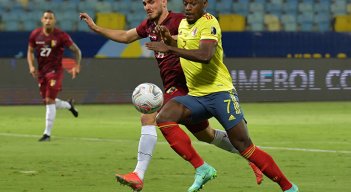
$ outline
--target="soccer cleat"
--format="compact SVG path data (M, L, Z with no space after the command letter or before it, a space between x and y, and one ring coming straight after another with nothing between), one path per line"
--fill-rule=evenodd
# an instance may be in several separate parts
M191 187L188 190L188 192L196 192L200 190L207 182L213 179L217 176L217 171L211 166L206 163L204 163L204 164L196 169L195 178L195 180Z
M78 111L74 106L74 100L73 99L69 99L68 102L70 104L71 108L68 110L72 112L70 113L72 113L74 117L78 117Z
M116 175L117 182L121 183L122 185L126 185L132 188L134 192L138 192L142 190L143 188L143 182L139 177L136 172L131 172L133 173L130 173L123 175L116 174L115 177Z
M261 170L254 164L251 162L249 162L249 164L254 172L256 179L257 184L260 185L262 183L263 179L263 174Z
M298 185L292 184L292 187L290 189L283 191L286 192L299 192L299 190L297 186Z
M46 134L45 134L37 141L41 142L46 141L50 141L50 136Z

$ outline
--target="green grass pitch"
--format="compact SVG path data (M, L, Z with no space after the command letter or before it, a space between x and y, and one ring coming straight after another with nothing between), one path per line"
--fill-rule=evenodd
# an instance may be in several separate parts
M140 124L139 115L132 105L76 105L80 113L79 118L75 118L67 111L58 109L51 142L41 143L37 141L41 135L44 128L45 106L0 106L0 192L123 192L132 191L127 187L115 183L114 173L126 173L133 170L136 163L137 146L140 134ZM289 179L298 185L301 192L333 192L350 191L351 165L351 102L304 102L300 103L241 103L248 121L250 135L255 143L271 154ZM238 156L221 150L211 145L197 142L192 135L194 146L206 161L217 169L218 177L207 184L202 191L207 192L279 192L280 188L266 177L260 186L256 185L254 176L246 161ZM193 181L194 170L189 164L176 155L164 140L162 134L158 131L158 142L149 169L145 175L144 192L185 192ZM221 128L217 121L211 119L212 127Z

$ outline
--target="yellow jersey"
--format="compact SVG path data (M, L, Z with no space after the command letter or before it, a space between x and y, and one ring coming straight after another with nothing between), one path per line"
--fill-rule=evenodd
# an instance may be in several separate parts
M181 65L184 72L189 90L189 95L194 96L202 96L217 92L230 90L234 89L231 76L227 68L223 62L223 52L221 36L221 31L218 20L213 15L206 13L193 24L189 24L186 19L183 19L180 24L178 30L178 37L177 44L178 48L190 50L199 49L200 40L213 40L217 41L217 47L214 55L208 64L192 61L182 58L180 58Z

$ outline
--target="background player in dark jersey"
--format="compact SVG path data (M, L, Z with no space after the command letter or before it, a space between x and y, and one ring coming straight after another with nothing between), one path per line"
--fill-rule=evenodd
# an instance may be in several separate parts
M177 35L180 21L184 18L184 14L169 12L167 9L167 0L142 0L147 17L138 27L128 30L113 30L104 28L97 26L89 15L85 13L80 13L80 18L84 20L93 31L102 35L114 41L122 43L130 43L139 39L149 37L151 41L160 41L159 34L156 33L155 27L161 25L167 26L172 35ZM152 114L141 114L141 121L142 127L138 150L138 161L134 172L124 175L116 175L118 181L131 187L136 191L140 191L143 187L143 181L145 172L150 162L157 139L155 120L157 112ZM166 54L155 51L155 57L157 61L163 83L165 103L173 97L187 94L188 90L183 72L180 66L179 56L172 54ZM192 164L196 168L206 165L196 152L191 145L189 137L180 129L175 130L161 129L161 131L174 150ZM230 143L225 132L221 130L215 130L208 125L208 120L198 124L192 125L187 124L187 127L199 140L216 145L216 146L231 152L239 153ZM259 183L262 179L262 173L252 164L256 169Z
M72 100L64 101L57 98L58 93L62 88L63 73L62 60L65 46L67 47L75 54L76 66L72 68L72 78L74 79L80 71L81 52L80 50L67 33L55 28L56 19L54 13L50 10L48 10L43 13L41 20L43 26L34 30L30 33L27 58L29 70L33 77L39 81L40 94L46 107L46 124L44 134L38 141L50 141L51 132L56 114L56 108L69 109L76 118L78 115L78 111L74 108ZM38 67L36 68L34 64L34 59L36 56Z

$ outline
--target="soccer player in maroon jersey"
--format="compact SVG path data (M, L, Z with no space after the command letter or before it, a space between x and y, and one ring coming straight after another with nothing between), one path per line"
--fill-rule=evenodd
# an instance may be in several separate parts
M59 92L62 88L63 72L62 60L65 47L68 47L75 55L76 66L73 67L71 71L73 80L80 71L81 52L77 45L72 40L68 34L54 27L56 22L56 21L54 11L48 10L43 13L41 20L43 26L34 30L30 33L27 57L30 72L34 78L37 79L39 84L40 94L46 107L46 127L43 135L38 141L50 141L51 132L56 114L56 109L69 109L76 118L78 113L73 104L73 100L65 101L58 99L57 96ZM36 56L38 67L36 68L34 64L34 59Z
M167 9L167 0L142 0L148 18L141 22L141 24L135 28L128 30L113 30L104 28L97 26L89 15L85 13L80 13L80 18L86 22L93 31L119 43L130 43L142 38L149 37L151 41L160 41L159 34L156 33L155 27L162 25L167 26L172 35L177 35L180 21L184 18L184 14L169 12ZM143 187L143 183L144 175L152 156L153 151L157 141L157 136L155 120L157 113L151 114L141 114L141 121L142 127L138 150L138 161L134 172L123 175L116 174L117 181L121 183L129 186L136 191L141 191ZM170 54L155 52L155 57L159 67L165 93L164 98L165 103L174 97L188 94L188 90L183 72L180 65L179 57L174 54ZM180 129L171 129L163 128L161 132L174 150L181 156L192 164L195 169L201 168L203 166L207 165L192 147L190 139L186 133ZM239 153L231 144L225 132L221 130L216 130L210 127L207 120L198 124L187 124L186 127L201 141L216 145L218 147L234 153ZM254 164L250 164L254 171L259 184L262 180L262 173Z

